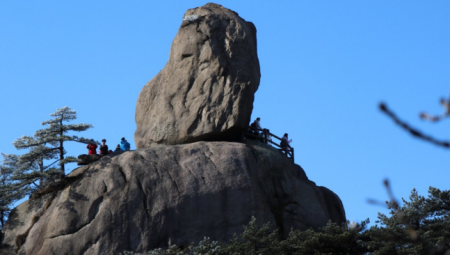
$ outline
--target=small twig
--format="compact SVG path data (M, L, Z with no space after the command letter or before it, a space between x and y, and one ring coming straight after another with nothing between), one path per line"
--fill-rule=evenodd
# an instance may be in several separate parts
M422 132L412 127L403 121L398 118L392 111L390 111L384 103L380 103L379 106L380 110L394 120L395 123L407 131L412 135L420 139L427 141L436 145L439 146L446 148L450 148L450 142L438 140L428 135L423 134Z
M384 186L385 186L388 193L390 199L390 203L389 204L394 210L398 211L399 209L399 204L395 198L393 194L392 189L391 187L388 179L385 179L383 182Z

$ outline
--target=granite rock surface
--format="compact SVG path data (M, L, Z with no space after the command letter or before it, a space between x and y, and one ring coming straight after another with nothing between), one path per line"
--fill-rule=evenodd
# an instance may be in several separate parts
M297 229L318 228L326 225L329 220L340 223L345 222L345 212L339 197L327 188L318 186L308 179L303 169L277 150L269 146L256 143L208 142L198 142L184 145L162 146L134 151L128 151L113 157L103 157L98 161L76 169L66 177L67 185L58 190L34 198L19 205L12 213L4 229L3 245L18 249L18 254L90 254L117 254L125 250L143 252L158 247L166 247L173 244L182 245L200 241L206 236L214 240L225 241L230 239L234 233L240 233L253 215L261 223L270 222L285 235L293 228Z
M216 4L209 3L204 6L188 10L185 14L181 25L171 47L169 59L165 66L141 91L136 106L135 119L137 127L134 137L137 148L147 148L163 144L168 145L181 144L199 141L238 141L242 132L248 127L253 106L254 94L258 88L261 74L257 52L256 29L253 23L245 21L235 12Z

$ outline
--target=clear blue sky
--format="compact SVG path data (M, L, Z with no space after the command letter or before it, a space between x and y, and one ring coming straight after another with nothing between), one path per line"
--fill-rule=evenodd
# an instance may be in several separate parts
M284 1L276 3L272 1L226 0L215 2L237 12L243 18L254 23L257 29L258 49L262 77L259 89L256 93L252 118L261 117L261 125L280 135L288 131L295 147L296 162L304 168L308 177L318 185L327 187L340 196L350 221L360 221L369 217L373 224L378 211L386 213L386 209L366 203L369 197L383 201L388 198L382 184L383 178L390 178L396 198L408 197L413 187L425 196L429 186L449 190L449 151L412 138L377 109L378 102L384 101L400 116L427 133L443 139L450 138L449 119L435 125L418 119L418 112L441 113L438 98L448 96L450 79L450 1ZM1 98L0 102L1 132L0 153L20 153L10 144L21 135L32 135L56 108L68 106L77 111L79 117L74 123L90 123L95 127L79 135L99 140L105 137L110 147L114 147L124 135L135 149L133 138L135 129L134 112L138 95L143 86L161 70L167 62L171 45L187 9L205 5L206 1L112 1L24 1L0 1L0 70ZM84 145L75 143L67 147L68 155L87 153Z

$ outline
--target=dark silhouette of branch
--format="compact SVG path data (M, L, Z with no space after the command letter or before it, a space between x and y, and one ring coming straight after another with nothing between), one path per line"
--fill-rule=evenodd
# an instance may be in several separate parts
M446 148L450 148L450 142L438 140L428 135L423 134L422 132L412 127L403 121L401 120L390 110L388 108L385 103L380 103L379 106L380 110L391 118L398 125L404 129L417 138L427 141L436 145L439 146Z

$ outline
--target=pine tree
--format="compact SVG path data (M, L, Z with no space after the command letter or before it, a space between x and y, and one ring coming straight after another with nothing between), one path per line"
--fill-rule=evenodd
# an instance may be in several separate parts
M29 193L29 187L25 187L22 189L17 189L16 182L12 177L17 167L19 159L19 156L11 154L2 154L1 155L3 159L0 168L0 229L2 229L4 224L6 221L12 208L13 203L18 200L25 196L25 194Z
M24 136L13 142L14 146L18 149L28 149L28 151L22 155L6 154L1 154L3 159L0 168L0 223L2 227L8 216L14 202L23 198L37 190L44 188L56 176L64 177L65 173L64 165L68 163L77 161L76 157L65 157L66 152L64 148L64 142L69 141L73 141L88 144L94 140L67 135L68 131L84 131L94 126L87 124L73 124L69 125L62 123L76 119L76 112L71 110L69 107L64 107L51 114L53 119L42 122L46 128L36 131L34 136Z
M450 254L450 191L442 191L436 188L430 187L428 193L428 197L420 196L417 191L413 189L408 201L402 198L403 206L399 207L395 201L387 202L389 208L391 209L389 217L383 214L379 214L377 223L381 223L381 227L375 226L370 228L368 232L371 238L368 245L374 248L379 254Z
M19 156L15 166L15 170L11 178L11 179L17 181L14 183L15 189L25 189L28 191L26 195L30 194L36 190L41 189L46 185L48 181L59 175L60 171L55 165L58 161L58 150L47 146L44 144L29 148L29 152ZM53 161L47 165L44 164L50 160ZM39 140L36 138L35 142Z
M64 148L64 142L73 141L88 144L93 140L80 137L67 135L67 132L72 131L84 131L93 127L91 124L65 124L62 122L67 122L76 119L76 112L67 107L59 109L49 116L55 117L53 119L42 122L42 125L47 127L46 128L36 131L33 137L29 136L24 136L16 140L13 144L17 149L30 149L30 151L20 157L21 172L23 179L43 178L45 176L44 172L53 173L57 168L51 168L56 163L58 163L59 169L59 174L61 178L65 176L65 164L73 162L78 162L76 158L72 156L65 157L66 152ZM50 160L54 159L56 161L47 166L44 166L44 160Z

